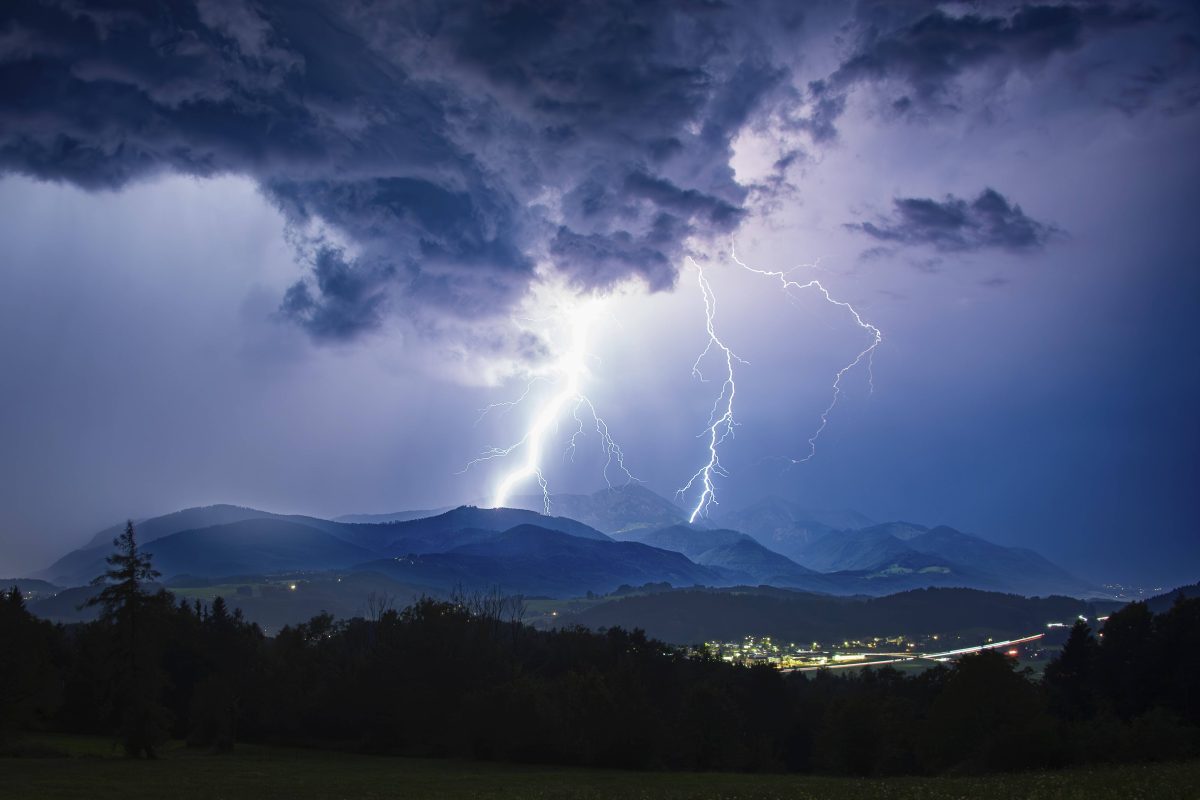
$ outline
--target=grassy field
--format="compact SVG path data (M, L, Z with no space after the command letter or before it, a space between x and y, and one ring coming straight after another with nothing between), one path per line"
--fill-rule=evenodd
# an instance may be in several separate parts
M308 798L456 800L471 798L598 800L602 798L728 800L877 798L881 800L1001 799L1036 798L1195 800L1200 797L1200 762L985 777L875 780L712 773L643 773L497 765L468 762L381 757L241 745L235 754L218 756L170 746L158 761L130 761L116 756L108 739L57 738L38 740L33 744L70 753L70 757L0 758L0 797L6 799L108 798L171 800L300 799Z

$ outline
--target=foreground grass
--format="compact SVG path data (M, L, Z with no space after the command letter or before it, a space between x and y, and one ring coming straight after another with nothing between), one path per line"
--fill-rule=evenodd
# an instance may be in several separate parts
M599 800L603 798L628 798L632 800L766 800L771 797L822 800L873 798L881 800L1003 799L1100 798L1187 800L1200 799L1200 762L1098 768L1060 772L961 778L846 779L821 777L711 773L640 773L369 756L243 745L232 755L217 756L172 746L156 762L131 761L116 757L108 740L57 737L32 743L71 754L65 758L0 758L0 797L45 799L80 798L247 800L330 798L361 800L450 800L495 798L549 800Z

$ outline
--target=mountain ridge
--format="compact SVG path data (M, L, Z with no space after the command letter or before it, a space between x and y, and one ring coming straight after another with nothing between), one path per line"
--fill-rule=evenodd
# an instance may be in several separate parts
M665 581L677 585L695 585L699 582L721 580L718 574L689 560L681 554L638 543L583 538L532 525L520 525L484 540L460 545L440 553L413 554L361 564L358 569L376 571L398 580L448 589L461 585L470 588L493 586L514 593L569 597L589 592L605 594L621 586Z
M681 557L687 564L668 565L658 556L642 554L654 568L622 562L627 550L566 548L592 563L605 553L633 586L639 581L683 585L769 585L837 595L879 595L923 587L970 587L1035 594L1068 593L1084 596L1096 589L1033 551L1002 546L946 526L927 527L905 522L874 523L858 530L837 530L819 521L870 521L855 512L813 512L775 496L722 516L721 520L744 520L748 530L686 524L678 507L642 486L633 484L584 495L552 496L553 508L576 506L598 522L617 529L610 535L578 519L521 508L490 509L467 505L408 520L422 511L394 512L386 522L350 522L276 513L223 504L185 509L138 523L143 542L166 575L189 574L201 579L217 578L222 568L232 574L263 574L286 569L343 569L390 559L442 555L446 558L423 560L436 582L453 573L483 581L483 576L508 577L469 560L490 553L533 585L551 585L559 592L565 585L536 573L548 563L546 556L501 535L525 525L592 542L633 543ZM81 584L104 571L110 527L90 537L88 546L67 554L35 576L64 587ZM594 579L605 571L593 563L579 592L604 584ZM554 549L557 541L527 530L529 541ZM296 540L290 544L279 538L284 530ZM419 570L408 569L406 580L413 582ZM655 526L656 519L673 519L669 525ZM189 536L174 538L190 523ZM554 568L571 573L570 565L560 563ZM517 564L518 551L528 564Z

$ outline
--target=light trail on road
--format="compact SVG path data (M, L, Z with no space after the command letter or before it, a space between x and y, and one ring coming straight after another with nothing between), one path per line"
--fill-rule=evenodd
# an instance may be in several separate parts
M928 654L916 654L899 658L823 665L810 667L799 667L785 668L780 671L786 672L809 672L824 669L835 669L858 668L928 660L939 660L962 655L1027 643L1043 638L1045 634L1040 633L1016 639L976 646Z

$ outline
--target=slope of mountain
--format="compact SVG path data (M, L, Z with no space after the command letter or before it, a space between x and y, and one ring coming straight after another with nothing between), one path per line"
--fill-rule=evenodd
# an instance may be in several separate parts
M56 584L66 586L76 586L86 583L104 571L106 557L112 550L111 544L107 545L94 545L68 553L43 570L33 573L33 577L42 578Z
M13 588L17 588L20 593L28 600L52 596L62 590L60 587L43 580L24 578L0 578L0 592L7 592Z
M324 570L348 567L376 557L371 551L305 525L279 519L251 519L202 529L185 531L158 539L144 548L152 555L154 565L165 577L185 573L199 577L214 577L247 574L266 574L297 570Z
M462 506L436 516L422 519L382 524L343 525L338 534L349 541L382 555L401 555L443 552L458 542L447 542L447 537L455 532L468 530L501 532L519 525L534 525L578 538L602 541L611 541L608 536L578 521L564 517L549 517L530 510L511 508L491 509L472 506Z
M837 530L857 530L875 525L877 521L852 509L814 509L802 507L798 504L793 503L796 521L819 524Z
M1149 609L1156 614L1169 611L1178 598L1193 598L1200 597L1200 582L1188 585L1177 587L1168 592L1150 598L1145 601Z
M829 512L816 512L802 508L798 504L776 497L768 497L749 506L723 515L718 520L721 526L743 532L751 536L764 546L799 562L799 557L804 548L836 530L866 527L874 523L863 516L852 511Z
M498 532L519 524L532 523L584 538L608 540L605 535L575 520L548 517L520 509L482 509L464 506L429 518L393 523L360 524L337 522L299 515L284 515L227 505L188 509L137 523L139 542L155 554L158 567L167 575L178 571L200 576L214 575L210 567L220 556L214 548L202 562L201 568L192 569L178 561L167 564L172 572L157 562L160 541L183 532L208 529L255 520L283 523L294 527L278 529L302 533L306 529L319 532L358 548L364 560L389 555L443 551L466 541L448 535L466 529ZM93 536L88 546L70 553L35 575L62 586L84 585L105 570L105 559L112 549L111 541L124 525L104 530ZM318 568L322 557L333 552L311 537L299 536L291 557ZM245 553L230 553L230 561L249 568L241 571L263 573L275 568L275 561L265 554L261 564L253 568ZM301 559L301 552L306 545L317 548L308 556ZM342 560L335 560L324 567L346 566ZM216 549L233 543L223 541L211 543Z
M901 541L908 541L928 531L929 527L901 521L895 521L869 526L858 530L864 530L883 531L888 533Z
M837 587L833 593L843 595L859 595L875 597L926 588L967 588L991 591L1009 591L1006 584L989 575L983 574L958 566L922 565L921 560L914 563L911 559L926 559L921 554L911 554L900 558L892 563L873 570L845 571L825 574ZM1053 593L1044 590L1043 595Z
M423 510L408 510L389 513L375 514L346 514L334 518L333 522L356 524L380 524L394 522L402 522L433 517L454 510L453 505L439 508Z
M744 533L727 529L710 529L698 528L685 523L652 530L641 529L614 534L614 538L625 541L635 541L655 547L681 553L693 560L705 552L717 547L745 540L754 541Z
M577 520L609 534L649 528L659 528L686 521L687 515L675 504L636 483L632 483L622 486L602 489L589 495L573 494L558 494L550 496L552 512ZM514 504L518 507L539 511L543 509L543 498L539 495L514 498Z
M803 589L811 591L837 591L835 582L763 547L752 539L747 538L715 547L702 553L694 559L698 564L731 571L748 577L740 580L756 585L765 585Z
M95 606L88 607L87 602L101 590L97 587L89 586L80 586L64 589L54 594L32 600L26 605L30 612L39 617L53 621L67 623L93 620L99 616L100 609Z
M806 508L798 503L773 495L769 495L750 505L720 515L721 520L738 520L743 522L757 520L762 523L784 524L791 523L807 523L833 530L860 529L876 524L873 520L858 512L846 509L838 510L819 510Z
M505 583L511 572L519 591L541 591L564 594L606 591L618 585L665 581L673 585L746 586L772 585L833 594L875 596L927 586L968 587L1036 594L1091 594L1094 588L1033 552L1001 546L943 526L931 529L898 521L851 531L836 531L808 518L812 513L773 497L727 517L755 526L758 533L677 523L649 528L647 520L683 515L674 505L637 485L569 497L558 505L575 507L603 525L620 528L614 537L675 559L672 565L643 555L630 562L627 550L609 547L582 551L579 541L563 546L559 538L529 535L518 542L503 533L525 525L597 545L618 544L599 530L569 517L548 517L535 511L516 508L493 509L462 506L430 517L383 523L352 523L276 514L229 505L189 509L138 523L140 538L165 576L187 574L205 578L286 571L339 569L387 558L446 554L446 559L422 559L420 569L407 566L401 579L416 583L423 574L431 586L444 586L448 580L475 585ZM103 572L115 527L94 536L92 545L69 554L38 575L60 586L80 586ZM227 521L178 531L179 526L215 520ZM841 521L862 522L864 517L840 511ZM569 550L583 561L578 569L567 563ZM547 577L540 572L553 568L560 574ZM579 576L581 582L571 589L570 576Z
M990 575L1009 590L1027 594L1046 593L1048 589L1064 593L1086 593L1095 588L1032 550L1023 548L1005 547L945 526L939 526L909 540L907 545L918 552L936 556L986 575Z
M249 519L275 516L269 512L256 509L225 504L193 507L155 517L135 521L139 542L143 544L180 531L209 527ZM124 531L125 521L97 532L82 549L97 547L109 548L113 539Z
M161 516L135 522L139 544L145 545L176 533L254 519L270 519L295 523L336 535L341 525L327 520L299 515L282 515L255 509L223 504L186 509ZM122 523L97 532L83 548L70 552L33 576L66 586L85 584L105 570L105 559L112 549L112 540L125 528Z
M831 582L780 554L766 548L746 534L726 529L708 529L682 524L651 531L636 531L617 535L618 537L681 553L698 564L721 570L728 583L745 583L755 585L772 585L821 591L833 589Z
M944 559L918 552L892 534L890 525L882 525L856 531L837 532L826 536L801 549L802 563L807 567L822 572L849 571L874 571L898 564L915 569L936 565L948 566Z
M88 582L104 570L106 556L111 552L112 542L124 529L125 522L104 529L94 534L84 546L65 555L45 569L35 572L33 576L66 586L73 586ZM186 509L159 517L141 520L136 523L140 542L144 544L158 538L192 528L204 527L271 515L267 512L229 505L215 505Z
M568 597L588 592L607 593L623 584L638 585L654 582L665 582L678 587L716 583L721 579L713 570L694 564L682 555L633 542L587 539L531 525L521 525L494 536L441 553L416 554L361 564L358 569L376 571L399 581L447 590L458 585L468 589L498 587L504 592L559 597Z
M924 586L956 586L1017 592L1024 594L1088 594L1094 587L1029 550L1001 546L945 526L928 529L906 523L889 523L855 531L834 532L799 549L795 558L803 565L820 571L844 573L844 579L856 573L860 578L887 585L888 592Z

